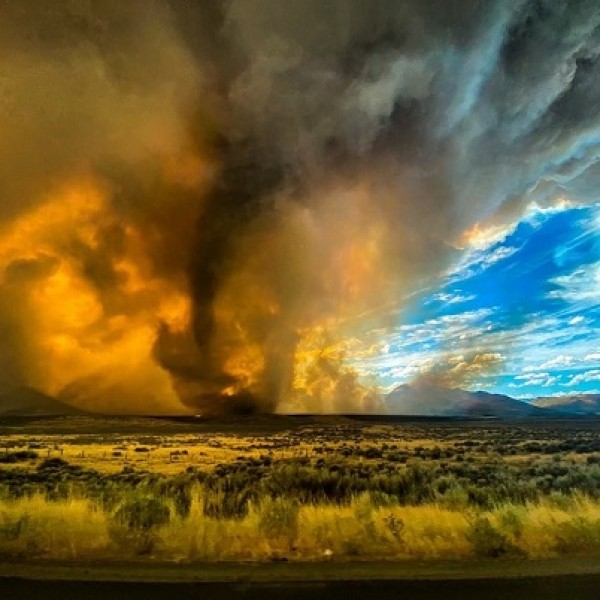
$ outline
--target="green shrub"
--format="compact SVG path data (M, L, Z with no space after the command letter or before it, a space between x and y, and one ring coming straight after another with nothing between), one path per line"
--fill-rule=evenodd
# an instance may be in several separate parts
M0 515L0 539L7 541L13 541L19 538L26 527L29 520L28 516L22 516L14 520L5 519L3 515Z
M170 508L158 498L143 497L128 501L124 504L114 513L109 530L109 536L119 547L133 551L136 555L146 555L151 553L160 539L155 530L160 526L168 524L170 519Z
M501 526L508 531L517 539L522 538L524 526L523 520L517 509L513 507L509 507L506 511L501 514L500 519Z
M566 523L561 527L556 544L556 550L561 553L570 554L575 554L589 552L598 552L600 549L600 520L592 520L581 517L577 517Z
M115 513L112 520L118 525L125 526L130 529L144 530L148 530L168 523L170 519L170 508L159 499L150 497L151 498L141 498L129 501L122 505Z
M295 537L297 533L299 507L298 503L287 498L280 497L276 499L268 498L262 501L259 507L259 527L262 532L268 536L283 537L291 539Z
M37 459L39 455L37 452L30 450L19 451L0 455L0 463L11 464Z
M474 554L479 557L486 557L497 558L506 554L512 547L506 535L493 526L488 517L477 517L471 524L467 536L468 541L471 543Z
M70 466L68 462L60 458L56 457L46 459L38 465L37 470L41 472L55 472L60 471Z

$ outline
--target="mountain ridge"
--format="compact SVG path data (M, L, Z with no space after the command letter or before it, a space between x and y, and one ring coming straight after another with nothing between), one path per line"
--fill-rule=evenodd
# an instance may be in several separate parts
M588 394L575 394L564 396L559 396L539 397L532 400L532 404L541 408L557 411L568 414L579 415L600 415L600 393L590 393Z
M33 388L22 386L0 393L0 415L7 416L72 416L89 414L86 411L76 408L57 399L41 392Z
M399 385L385 396L386 403L389 414L409 414L417 416L466 417L522 418L531 417L553 417L564 416L566 411L558 411L553 407L539 406L533 403L517 399L507 395L491 393L483 391L471 391L454 388L446 388L426 382Z
M596 416L600 414L600 394L576 394L568 396L540 397L527 401L517 399L507 395L491 393L483 391L471 391L455 388L446 388L429 383L419 382L408 384L402 384L383 396L386 412L381 414L432 417L491 417L507 419L534 417ZM89 415L90 413L29 387L18 387L0 394L0 416L74 416Z

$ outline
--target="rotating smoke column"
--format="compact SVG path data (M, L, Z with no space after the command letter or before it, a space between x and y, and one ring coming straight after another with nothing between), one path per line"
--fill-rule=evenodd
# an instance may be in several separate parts
M586 204L597 181L600 19L596 1L535 1L235 0L227 1L108 0L72 1L0 0L0 389L32 388L87 410L138 413L302 410L314 412L382 411L376 381L362 381L352 366L352 348L364 331L386 327L403 298L434 279L450 265L467 233L515 221L532 200L549 206L568 191L570 202Z

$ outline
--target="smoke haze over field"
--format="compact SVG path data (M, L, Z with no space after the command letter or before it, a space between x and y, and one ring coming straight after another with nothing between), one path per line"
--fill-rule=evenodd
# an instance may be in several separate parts
M363 333L388 326L403 298L432 283L456 261L462 247L497 227L515 222L532 202L543 207L563 202L591 204L600 179L600 12L595 1L503 0L496 1L276 0L86 0L0 0L0 389L31 387L85 409L121 412L213 412L303 410L320 412L384 410L375 381L361 380L348 359ZM436 377L449 387L503 359L502 347L458 361Z

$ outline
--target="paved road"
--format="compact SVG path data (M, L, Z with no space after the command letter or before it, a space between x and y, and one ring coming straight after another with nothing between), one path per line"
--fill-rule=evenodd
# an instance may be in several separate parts
M600 600L600 575L560 575L543 577L457 580L407 580L300 582L269 583L263 582L242 583L198 582L141 582L38 580L6 577L0 578L0 598L8 600L106 600L202 600L234 600L238 599L257 600L283 599L288 600L308 599L313 600L383 600L387 599L420 600Z

